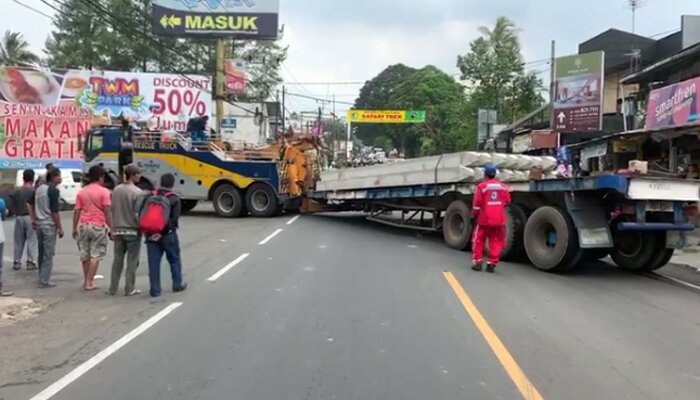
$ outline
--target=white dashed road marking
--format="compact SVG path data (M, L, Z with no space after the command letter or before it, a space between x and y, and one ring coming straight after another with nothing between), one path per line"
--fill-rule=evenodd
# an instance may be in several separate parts
M258 243L258 245L263 245L267 243L277 235L283 231L284 230L280 228L275 231L267 237Z
M222 276L231 269L237 265L250 255L249 253L244 253L233 261L222 268L206 280L210 282L215 282Z
M289 220L286 224L289 225L293 224L296 220L300 218L300 215L298 215Z

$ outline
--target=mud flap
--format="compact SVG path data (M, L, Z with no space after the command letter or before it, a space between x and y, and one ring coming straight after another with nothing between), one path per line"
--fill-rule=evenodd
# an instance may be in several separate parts
M593 248L613 248L613 241L605 209L600 204L600 196L597 194L591 194L583 192L566 193L564 197L567 211L571 217L578 232L580 248L586 249Z

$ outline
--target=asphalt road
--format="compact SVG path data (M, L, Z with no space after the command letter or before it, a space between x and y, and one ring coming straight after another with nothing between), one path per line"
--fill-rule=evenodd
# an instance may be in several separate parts
M525 265L503 264L496 275L468 271L468 254L449 250L437 240L371 224L355 217L304 216L291 222L290 217L267 220L219 220L205 214L185 218L183 237L188 292L166 295L156 301L134 299L143 312L129 321L100 328L98 343L62 365L45 372L37 382L0 387L0 399L24 399L330 399L698 399L700 381L700 293L668 283L634 275L601 264L593 265L576 274L564 276L541 273ZM128 301L99 298L99 302Z

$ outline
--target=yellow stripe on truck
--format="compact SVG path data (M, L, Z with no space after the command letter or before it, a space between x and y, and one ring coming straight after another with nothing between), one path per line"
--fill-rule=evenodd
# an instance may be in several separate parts
M251 185L255 180L210 164L179 154L157 153L143 153L135 152L134 157L137 160L150 159L159 160L170 165L174 169L187 176L194 181L201 181L203 187L209 189L217 182L223 180L228 180L238 187L244 189ZM118 153L102 153L97 157L110 158L118 158Z

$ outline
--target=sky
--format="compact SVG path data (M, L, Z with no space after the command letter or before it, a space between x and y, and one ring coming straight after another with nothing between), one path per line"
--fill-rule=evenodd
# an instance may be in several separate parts
M305 84L309 82L361 82L371 79L389 65L399 63L418 68L432 64L457 77L456 57L468 51L470 42L479 36L479 26L492 26L500 15L513 20L520 29L522 55L528 70L536 71L547 82L549 73L546 61L550 55L551 40L556 40L557 55L575 54L580 43L610 28L632 31L632 14L625 0L366 0L364 4L348 0L280 0L280 21L284 26L283 42L289 46L289 56L282 71L288 92L327 99L336 98L336 110L339 114L350 107L362 85ZM51 15L54 11L39 0L1 0L3 10L0 14L0 31L10 30L22 32L35 51L41 53L52 27L49 19L19 5L18 1ZM637 11L636 33L659 38L680 28L682 14L700 15L700 0L645 0L646 5ZM323 105L325 111L330 111L332 105L289 95L287 105L291 112L312 111Z

